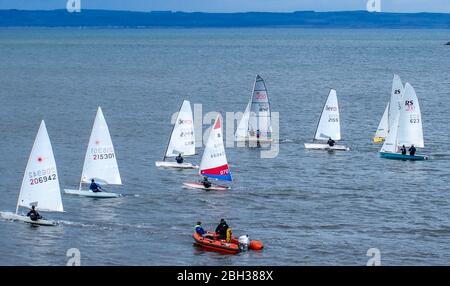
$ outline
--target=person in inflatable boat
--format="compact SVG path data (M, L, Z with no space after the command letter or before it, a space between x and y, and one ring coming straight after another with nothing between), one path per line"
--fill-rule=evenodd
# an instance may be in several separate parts
M195 232L200 235L203 236L207 233L206 232L203 228L201 224L203 224L199 221L198 221L195 227Z
M218 226L217 226L215 231L218 236L219 239L226 239L227 235L227 231L229 227L225 220L222 218Z

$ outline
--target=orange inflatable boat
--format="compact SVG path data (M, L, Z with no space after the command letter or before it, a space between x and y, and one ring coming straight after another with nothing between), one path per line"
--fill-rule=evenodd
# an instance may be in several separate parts
M211 232L207 232L206 236L202 236L197 233L195 233L192 235L194 239L194 245L201 247L205 249L222 253L227 254L236 254L242 251L239 246L239 242L236 237L232 237L228 243L225 239L219 239L216 234ZM251 240L249 244L248 248L252 250L263 250L263 243L258 240Z

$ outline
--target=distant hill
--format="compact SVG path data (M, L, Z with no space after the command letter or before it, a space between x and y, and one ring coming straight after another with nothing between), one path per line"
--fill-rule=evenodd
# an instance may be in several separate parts
M0 10L0 27L21 27L25 26L48 27L171 27L273 27L277 26L288 27L343 28L450 28L450 14L430 13L371 13L364 11L334 12L319 12L309 11L286 13L249 12L245 13L206 13L194 12L195 13L163 11L143 12L99 10L83 10L79 13L70 13L65 10L44 10L40 11L18 10Z

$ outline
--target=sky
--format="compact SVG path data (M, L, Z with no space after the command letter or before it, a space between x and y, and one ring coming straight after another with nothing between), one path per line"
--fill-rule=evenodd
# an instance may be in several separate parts
M450 13L450 0L81 0L81 9L129 10L134 11L144 11L161 10L184 11L190 12L194 11L209 12L236 12L259 11L287 12L307 10L322 11L336 11L365 10L368 1L381 1L381 12L437 12ZM68 0L0 0L0 9L29 9L33 10L64 9Z

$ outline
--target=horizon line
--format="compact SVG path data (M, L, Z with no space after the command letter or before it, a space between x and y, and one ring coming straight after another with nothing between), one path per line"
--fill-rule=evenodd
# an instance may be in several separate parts
M345 10L323 11L308 10L284 11L246 11L224 12L191 11L171 10L131 10L109 9L97 9L85 8L80 11L94 11L117 12L147 13L173 13L188 13L192 14L196 13L201 14L235 14L258 13L284 14L305 13L344 13L361 12L371 14L435 14L450 14L450 12L394 12L388 11L374 12L370 12L366 10ZM68 11L64 8L54 9L22 9L11 8L7 9L0 9L0 11L12 11L35 12L63 11Z

